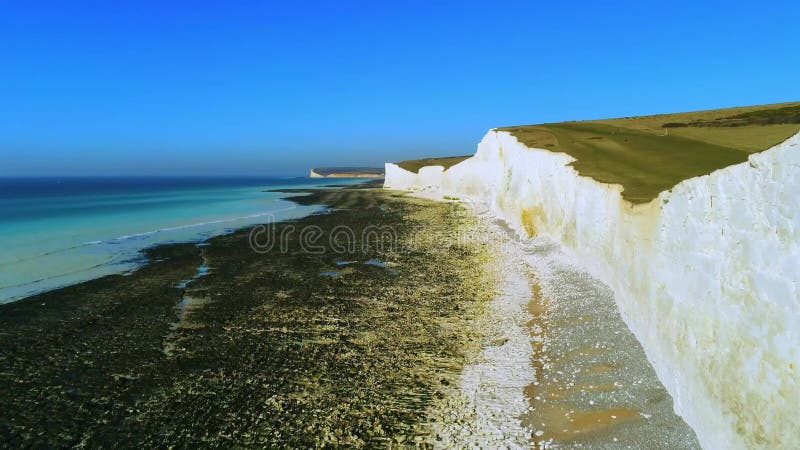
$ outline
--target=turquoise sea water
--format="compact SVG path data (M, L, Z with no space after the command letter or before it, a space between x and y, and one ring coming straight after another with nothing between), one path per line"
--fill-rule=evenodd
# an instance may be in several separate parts
M263 178L29 178L25 179L0 179L0 303L16 300L36 293L114 273L124 273L142 265L143 259L140 250L162 243L200 241L247 225L301 217L316 211L318 207L301 206L282 199L288 194L268 192L263 190L358 183L358 180L326 180Z

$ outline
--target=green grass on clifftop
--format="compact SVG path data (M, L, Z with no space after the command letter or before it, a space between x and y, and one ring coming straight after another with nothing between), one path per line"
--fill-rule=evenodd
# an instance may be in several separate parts
M707 174L724 167L746 161L748 155L762 151L782 142L800 130L800 102L672 114L601 120L497 128L511 133L521 142L530 147L566 153L577 159L571 164L580 174L602 182L623 185L623 198L633 203L645 203L684 180Z
M397 163L397 165L405 170L416 173L418 172L420 168L427 166L442 166L445 170L452 166L461 162L471 157L472 155L466 156L443 157L439 158L428 158L416 160L410 160Z

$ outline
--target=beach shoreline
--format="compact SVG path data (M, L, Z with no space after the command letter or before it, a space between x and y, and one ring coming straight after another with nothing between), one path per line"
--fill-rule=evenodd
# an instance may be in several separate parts
M252 250L250 228L211 238L200 247L195 243L158 246L147 250L148 263L129 275L113 275L44 293L0 307L0 440L9 445L103 446L115 444L123 447L236 443L240 445L376 445L433 442L432 422L455 388L461 369L484 347L482 331L476 325L492 295L492 283L480 276L488 254L479 244L462 242L434 245L429 240L470 224L470 215L461 207L404 197L395 192L371 188L341 189L300 189L289 201L327 206L324 213L274 224L279 232L317 227L327 233L344 224L361 236L367 227L390 227L395 233L393 246L359 242L358 252L309 252L296 232L285 243L263 254ZM199 301L185 308L187 298ZM198 267L209 269L199 276Z
M479 204L442 198L435 192L404 193L371 185L278 190L298 205L321 205L322 211L303 218L241 229L200 242L162 245L146 249L147 263L129 275L113 275L48 292L0 307L0 442L21 445L155 446L212 444L320 446L420 445L439 447L489 446L546 448L553 444L616 446L618 442L634 445L668 444L674 448L698 448L693 432L672 411L672 403L604 287L547 240L524 240Z
M0 180L0 246L4 250L0 258L0 304L16 301L41 293L109 275L129 273L141 266L144 261L143 251L161 244L198 242L263 222L298 218L320 210L315 206L303 206L280 199L284 194L264 191L273 188L325 187L335 182L328 180L311 180L306 178L248 177L121 177L96 178L75 177L71 178L25 178ZM359 180L336 180L339 185L363 182Z

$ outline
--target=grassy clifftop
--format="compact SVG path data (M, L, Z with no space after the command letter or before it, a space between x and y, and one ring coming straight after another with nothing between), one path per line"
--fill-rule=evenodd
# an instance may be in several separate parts
M749 154L760 152L782 142L800 130L800 102L682 113L600 120L506 127L496 129L509 132L525 145L568 154L576 159L572 164L579 173L602 182L623 185L623 197L634 204L647 202L686 179L707 174L724 167L746 161Z

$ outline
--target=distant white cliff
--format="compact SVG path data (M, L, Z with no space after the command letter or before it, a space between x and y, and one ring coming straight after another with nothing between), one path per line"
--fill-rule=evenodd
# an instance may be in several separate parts
M483 202L523 236L548 235L583 260L591 272L614 289L616 301L626 323L639 339L661 380L673 397L676 410L696 432L704 448L800 448L800 372L800 133L771 149L749 156L749 161L681 182L649 203L634 205L621 198L622 186L606 184L581 176L568 164L575 160L567 154L526 147L509 133L492 130L482 139L475 156L444 171L442 167L422 167L417 175L388 162L384 187L396 189L433 190L445 195Z
M384 169L380 168L354 167L334 167L332 168L314 168L310 170L309 177L312 178L384 178Z

